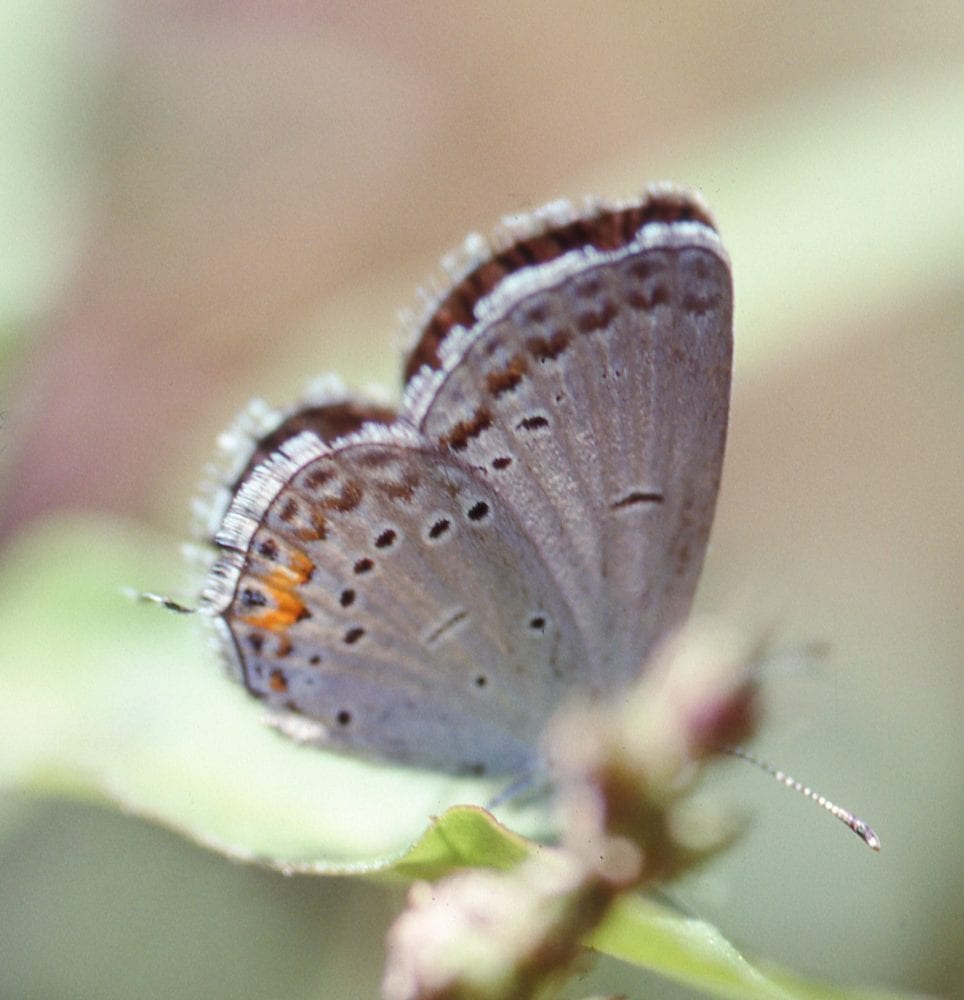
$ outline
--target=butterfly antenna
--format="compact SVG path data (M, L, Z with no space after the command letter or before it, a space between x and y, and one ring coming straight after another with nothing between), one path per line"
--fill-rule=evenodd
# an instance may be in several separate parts
M169 597L149 592L142 592L124 588L128 596L137 601L145 603L151 603L159 605L170 611L181 614L193 614L197 613L197 608L187 606L183 605Z
M880 851L881 841L875 832L869 825L849 811L833 803L817 792L739 746L721 747L723 752L743 760L759 768L787 787L809 798L845 824L874 851Z

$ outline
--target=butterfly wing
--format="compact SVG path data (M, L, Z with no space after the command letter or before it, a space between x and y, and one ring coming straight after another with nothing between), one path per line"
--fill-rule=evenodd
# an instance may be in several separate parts
M271 706L298 737L403 762L471 773L522 772L535 765L539 737L552 710L574 689L608 695L637 674L651 645L688 611L702 561L719 483L729 392L732 304L727 259L703 209L680 192L662 192L632 207L560 220L556 209L523 239L480 257L431 314L408 367L415 371L396 421L384 410L322 401L292 413L270 433L256 436L215 539L222 553L208 576L201 608L214 622L231 666L251 692Z
M205 598L246 688L274 708L313 721L297 731L308 739L396 760L467 773L519 772L532 765L539 732L576 672L575 662L584 655L570 640L576 628L523 526L483 479L415 435L398 428L373 428L328 446L310 431L288 441L252 474L233 503L218 539L226 554L213 574Z
M563 597L587 654L580 683L595 693L609 693L637 675L649 648L688 613L702 564L719 485L727 422L732 346L732 295L727 257L712 227L699 217L665 222L657 212L616 249L600 249L588 243L505 276L473 304L474 323L450 328L436 350L437 368L414 379L399 414L429 440L470 467L515 514ZM599 217L596 228L612 227L612 219Z

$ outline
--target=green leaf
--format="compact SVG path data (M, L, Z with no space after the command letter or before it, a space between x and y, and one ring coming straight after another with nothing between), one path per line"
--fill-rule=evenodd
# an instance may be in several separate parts
M481 866L509 870L526 857L532 849L532 843L501 824L487 810L473 806L459 806L450 809L431 825L428 831L392 868L392 873L407 879L435 879L458 868Z
M124 586L151 589L175 577L176 545L97 521L59 522L20 537L7 551L0 571L0 646L5 652L0 684L0 723L5 735L0 784L74 796L107 799L230 855L293 870L346 873L383 871L396 864L411 875L438 874L453 866L507 864L524 852L523 843L480 810L449 813L420 840L433 818L457 804L483 805L501 790L498 784L367 762L296 744L263 725L261 706L221 672L197 620L133 601L122 593ZM511 803L503 810L515 830L532 833L547 830L544 808Z
M747 959L711 925L703 921L683 916L642 896L627 894L618 900L603 923L591 936L587 944L598 951L700 990L709 995L742 1000L774 1000L887 1000L896 994L860 989L846 989L814 983L770 965L754 964Z

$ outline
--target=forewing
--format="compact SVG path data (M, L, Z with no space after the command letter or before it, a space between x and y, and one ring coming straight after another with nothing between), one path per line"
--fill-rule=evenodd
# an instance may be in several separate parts
M475 305L475 324L448 332L438 351L438 369L414 379L399 414L425 437L472 468L514 515L563 596L588 654L580 683L595 692L607 694L637 675L649 648L688 613L703 560L721 474L730 386L732 299L728 260L714 231L702 220L645 223L627 245L606 252L590 245L510 274Z

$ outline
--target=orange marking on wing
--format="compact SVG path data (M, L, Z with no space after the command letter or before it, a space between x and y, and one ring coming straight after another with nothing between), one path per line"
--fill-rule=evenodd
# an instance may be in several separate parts
M275 606L241 618L252 627L259 628L281 633L306 614L305 603L293 592L294 588L308 578L287 567L275 566L264 578L264 588Z
M291 571L297 575L297 583L303 583L307 581L315 571L315 564L306 553L299 549L292 549L290 553L289 564Z

